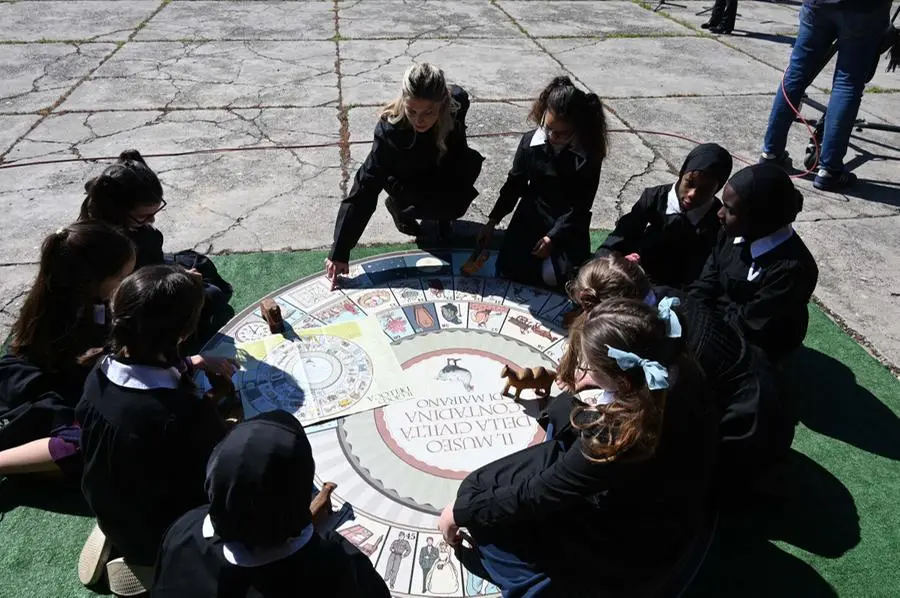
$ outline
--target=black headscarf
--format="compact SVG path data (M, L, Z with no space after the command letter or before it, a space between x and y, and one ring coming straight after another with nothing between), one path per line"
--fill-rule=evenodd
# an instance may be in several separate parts
M727 150L717 144L711 143L705 143L697 146L686 157L679 174L679 181L687 172L700 171L715 176L718 182L716 192L723 188L731 173L733 165L732 157Z
M748 237L752 239L761 238L794 221L797 215L802 208L803 196L796 188L788 175L782 169L770 164L758 164L743 169L736 173L728 182L743 204L745 213L748 219Z
M216 534L224 542L235 541L252 548L274 546L299 535L311 523L310 504L315 466L310 445L301 425L291 414L277 409L237 425L213 451L207 469L206 490L210 500L209 514Z

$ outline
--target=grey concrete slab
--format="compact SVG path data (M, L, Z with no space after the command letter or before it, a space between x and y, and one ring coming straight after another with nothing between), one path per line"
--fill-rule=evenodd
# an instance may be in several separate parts
M815 294L829 308L841 316L851 328L864 336L889 360L895 364L900 363L900 328L896 324L900 315L900 256L897 251L900 241L900 217L891 217L797 224L797 229L816 256L820 270L818 285Z
M335 148L238 152L166 158L146 158L160 176L169 205L157 222L166 235L166 247L174 250L193 247L210 252L315 247L330 241L330 232L324 233L319 214L339 201L341 173L339 149ZM219 147L245 147L262 145L336 142L339 138L339 125L335 108L213 111L136 112L59 115L49 118L17 146L10 158L42 158L72 156L113 156L133 146L147 154ZM0 263L29 261L46 233L74 219L82 199L84 182L101 171L105 164L78 163L0 170L0 206L9 217L10 231L0 242Z
M861 115L868 118L874 117L886 124L891 124L900 126L900 94L894 93L868 93L863 96L861 107Z
M676 95L722 95L770 92L781 78L778 72L741 53L724 46L713 39L684 37L664 38L616 38L600 40L551 39L542 40L542 44L583 82L603 97L630 97Z
M316 2L257 1L251 2L225 2L200 0L193 2L174 2L169 4L144 27L134 39L142 41L157 40L327 40L335 36L334 8L332 3Z
M41 118L37 115L0 115L0 155L5 154L18 138L28 131L31 126Z
M39 2L16 2L0 3L0 41L44 41L67 40L123 41L160 6L160 0L96 0L90 1L46 0Z
M788 37L793 38L796 33L798 25L798 7L791 4L784 4L767 1L747 0L740 0L738 8L738 15L732 37L746 36L761 39L769 39L773 41L781 37ZM696 14L713 3L707 0L687 1L677 3L687 5L687 9L670 9L665 12L698 28L709 19L710 13Z
M0 345L7 338L23 304L26 295L32 284L38 267L34 264L26 265L0 266Z
M521 37L522 33L508 17L489 2L482 0L380 0L376 2L338 2L340 35L345 38L408 38L412 39L465 37L482 38L504 38Z
M697 35L694 31L662 15L646 9L632 2L614 0L598 2L569 1L539 1L501 0L498 4L505 11L533 37L632 35L668 34L673 35Z
M109 43L73 44L42 43L38 44L0 44L0 113L35 112L49 108L117 47Z
M331 42L149 42L128 44L72 93L61 108L66 110L127 109L146 109L176 107L203 108L221 107L312 106L334 103L338 98L335 64L335 45Z
M460 39L456 40L382 40L378 41L356 40L340 42L343 99L346 104L378 104L389 100L399 92L401 76L412 62L432 62L443 69L449 81L460 84L468 90L474 99L521 99L535 97L549 80L563 71L558 64L528 39L499 39L493 40Z
M673 98L610 100L608 105L630 125L638 130L675 133L699 142L718 142L741 159L735 159L735 172L748 163L755 163L758 158L771 106L771 95L733 97ZM897 212L897 201L892 205L885 196L890 194L891 189L869 188L864 197L819 192L806 180L795 180L807 199L799 218L803 220L835 219L890 215ZM848 155L848 163L859 162L855 171L861 178L870 178L875 181L896 180L896 174L891 174L892 164L887 160L858 161L876 135L866 132L861 139L855 139ZM692 141L649 133L640 133L662 155L671 167L677 169L694 144ZM801 166L808 137L806 130L799 124L792 127L788 142L788 150L794 158L794 166Z

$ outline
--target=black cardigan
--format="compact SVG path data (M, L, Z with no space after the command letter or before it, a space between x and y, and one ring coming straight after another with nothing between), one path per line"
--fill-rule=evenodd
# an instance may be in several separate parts
M696 279L700 274L721 229L717 215L721 204L717 198L696 225L692 224L686 214L666 214L669 193L673 185L662 185L646 188L629 213L619 219L614 230L595 253L596 258L615 252L624 255L637 252L641 258L641 265L654 283L680 288Z
M589 159L583 152L576 153L568 148L556 155L547 143L531 144L540 130L536 129L525 134L519 143L511 169L489 217L498 222L515 209L513 217L506 231L498 260L498 271L503 275L525 283L540 284L540 260L531 256L532 249L543 236L549 236L553 242L551 255L558 282L564 282L574 268L582 264L590 255L589 232L592 208L598 188L602 161Z
M587 459L583 451L579 432L569 425L569 415L577 400L569 394L555 398L547 414L554 425L554 439L489 464L469 474L459 488L453 514L457 525L469 528L476 540L484 533L493 536L502 531L528 530L523 534L538 543L549 540L548 546L522 546L522 553L540 561L545 553L550 561L566 561L565 567L590 566L599 555L640 568L642 562L650 567L676 559L695 532L703 510L715 454L718 415L711 394L699 370L692 366L679 371L676 385L668 394L659 444L653 456L641 462L617 461L599 463Z
M467 146L465 118L470 104L468 95L460 86L450 86L451 96L459 105L455 118L455 126L446 139L446 154L439 160L438 149L434 140L434 128L425 133L418 133L402 123L394 124L383 118L379 120L375 128L372 148L364 162L357 172L349 195L341 204L336 221L330 259L337 261L348 261L350 252L358 242L377 206L378 196L388 183L388 177L394 177L398 192L402 187L404 197L420 198L427 202L437 204L462 197L470 203L478 193L472 186L480 171L481 157ZM472 168L477 161L477 172Z
M807 305L816 286L818 275L817 263L797 233L793 233L790 238L754 260L751 254L751 242L735 244L735 239L722 232L705 266L700 278L690 285L689 292L741 330L749 342L763 349L773 362L777 362L802 344L808 328ZM751 266L755 266L753 275L749 275Z

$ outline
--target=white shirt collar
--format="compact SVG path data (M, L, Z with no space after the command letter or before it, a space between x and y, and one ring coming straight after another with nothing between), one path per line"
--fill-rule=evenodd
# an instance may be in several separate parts
M681 207L677 193L677 183L672 185L667 197L666 215L670 215L681 214L683 211ZM712 206L714 202L710 201L705 205L699 206L684 213L692 225L696 226L708 212Z
M302 532L300 536L289 539L283 543L276 546L257 549L251 549L239 542L223 542L222 547L223 556L227 562L233 565L243 567L256 567L263 566L276 561L282 560L294 554L304 547L312 538L314 531L313 525L309 524ZM215 535L215 530L208 513L203 522L202 532L204 538L209 539Z
M178 389L182 374L174 367L166 368L143 365L135 365L123 363L117 360L112 355L108 355L103 358L100 366L101 370L110 382L118 386L132 389L147 390L161 388Z
M546 134L543 127L538 127L535 131L529 146L534 147L542 145L549 144ZM564 148L582 159L577 165L578 169L587 161L587 153L578 145L577 140Z
M794 229L790 223L768 235L752 242L750 248L752 258L756 259L765 254L771 251L789 239L794 233ZM734 244L743 244L745 241L744 237L734 237Z

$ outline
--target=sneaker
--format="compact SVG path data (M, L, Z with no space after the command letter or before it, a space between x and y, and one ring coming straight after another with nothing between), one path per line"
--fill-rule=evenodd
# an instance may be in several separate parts
M851 187L857 182L858 178L854 173L844 170L837 172L831 172L824 169L820 169L813 182L813 186L817 189L825 191L839 191Z
M94 586L102 579L105 568L109 559L112 546L108 539L96 523L83 547L79 557L78 566L78 573L81 583L88 587Z
M788 152L784 150L781 154L762 153L758 162L760 164L770 164L778 167L786 171L792 171L793 169L792 161Z
M391 215L395 225L399 232L409 236L418 237L422 236L422 230L421 226L415 219L407 218L400 215L396 201L393 197L389 196L385 200L385 205Z
M153 567L128 565L123 558L118 558L111 561L106 565L106 569L110 590L114 595L123 597L140 596L148 593L152 586L153 572Z

